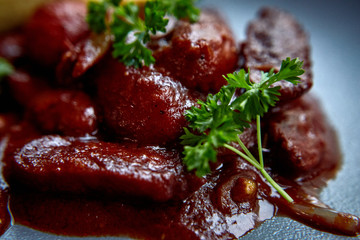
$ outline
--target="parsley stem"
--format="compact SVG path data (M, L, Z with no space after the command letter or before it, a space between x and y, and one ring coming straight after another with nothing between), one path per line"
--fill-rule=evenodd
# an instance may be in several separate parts
M224 147L234 152L246 160L259 170L263 169L260 164L256 161L255 161L245 154L237 149L233 147L228 144L224 144Z
M261 167L260 171L263 175L274 188L278 191L280 195L284 197L287 201L292 202L293 202L293 199L287 194L283 188L276 183L266 171L264 167L263 156L262 149L261 132L261 128L260 115L256 115L257 133L258 148L259 160Z
M263 164L263 157L262 152L260 124L260 117L261 116L257 115L257 131L258 145L259 153L260 165L258 162L248 149L244 144L238 136L237 141L240 146L246 154L245 154L237 149L227 144L223 146L234 152L246 160L259 170L268 182L274 187L277 192L289 202L293 202L294 201L291 197L291 196L287 194L283 188L276 183L266 171Z
M277 192L289 202L291 202L290 203L294 201L291 197L291 196L287 194L283 188L276 183L266 171L263 167L260 171L267 180L277 191Z
M276 183L266 171L263 166L261 166L258 162L253 160L252 158L235 148L227 144L224 144L224 147L234 152L246 160L259 170L268 182L274 187L277 192L289 202L293 202L294 201L291 197L291 196L287 194L283 188ZM245 149L247 149L245 146L244 144ZM252 157L251 153L250 154Z
M240 146L247 155L249 157L254 161L257 162L257 160L255 158L248 149L238 136L237 139L237 141Z
M259 159L260 165L261 165L263 169L264 167L263 156L262 152L262 148L261 133L261 132L260 115L256 115L257 132L258 149Z

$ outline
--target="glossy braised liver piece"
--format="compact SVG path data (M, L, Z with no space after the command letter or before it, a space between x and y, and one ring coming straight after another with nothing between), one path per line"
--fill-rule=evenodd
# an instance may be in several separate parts
M175 221L180 226L193 233L197 237L188 237L188 239L216 239L220 240L231 239L237 239L266 219L271 218L275 212L275 206L263 197L270 196L272 190L262 178L257 170L244 160L232 156L227 159L222 159L225 163L219 171L213 172L210 177L210 180L183 202ZM244 196L240 200L238 196Z
M231 31L223 19L216 13L212 11L202 11L199 21L193 24L186 21L179 21L175 27L170 39L153 53L156 60L156 66L163 68L163 72L169 72L175 79L179 80L186 86L191 89L199 90L206 93L210 91L216 92L227 82L223 79L222 75L233 72L237 66L238 54L234 38Z
M187 193L201 184L202 179L196 179L189 174L184 173L179 153L154 146L139 146L132 144L123 144L104 142L100 142L96 140L77 140L73 138L48 135L31 141L15 152L7 152L5 159L6 164L7 180L15 189L18 184L42 191L53 192L65 192L79 194L104 194L115 197L125 196L141 197L158 201L165 201L176 198L183 198Z
M185 21L180 21L177 26L151 43L159 62L149 68L136 69L126 67L107 55L108 42L81 38L87 32L82 14L86 4L78 8L76 3L64 3L52 3L35 14L27 28L28 40L34 41L30 56L52 66L47 69L53 77L55 65L62 53L68 50L58 68L61 83L74 83L63 76L78 77L98 62L92 73L96 74L97 95L91 101L86 93L48 89L24 72L8 80L13 96L30 114L24 114L21 108L10 108L11 114L0 114L1 152L5 178L10 185L10 203L6 202L8 196L0 191L0 219L6 228L8 217L5 207L9 206L14 222L42 231L73 236L126 236L149 239L234 239L242 236L279 211L313 227L331 232L355 236L360 233L360 219L353 215L335 212L319 201L317 193L334 174L340 163L340 154L335 135L312 98L300 98L289 104L274 109L263 120L265 169L295 199L295 204L290 204L273 189L257 169L241 158L220 149L217 163L213 165L213 171L204 178L199 178L187 171L182 163L178 137L186 123L183 116L185 109L195 104L195 89L203 92L216 91L224 82L221 75L233 71L237 64L237 53L231 33L216 14L205 12L198 23L191 25ZM246 64L256 72L278 66L282 57L303 57L307 71L302 84L294 88L284 85L283 98L296 98L308 90L312 83L306 36L300 26L288 14L272 9L265 9L258 20L254 21L249 28L249 39L244 48ZM103 110L97 117L104 120L104 128L99 128L97 135L112 142L105 142L93 137L79 137L44 135L36 125L47 131L61 132L67 135L82 135L92 132L93 128L86 117L93 100L100 104ZM240 137L251 151L256 147L256 129L254 123ZM77 87L95 92L91 75L90 81L82 81ZM45 69L32 61L27 66L42 74ZM275 161L290 175L282 174L281 169L269 165ZM300 172L298 178L287 165ZM290 36L278 37L284 29ZM75 18L67 22L67 14ZM46 36L36 36L45 30ZM125 143L124 139L138 142ZM36 123L27 120L29 115ZM79 33L68 33L72 29ZM294 147L292 143L298 144L300 148ZM61 35L53 35L53 30Z
M93 134L97 129L97 117L95 107L91 99L84 92L72 90L47 90L33 97L32 101L28 107L30 118L35 121L35 124L46 133L60 133L69 136L82 136L88 134Z
M101 34L91 34L87 37L81 41L75 44L74 48L70 49L63 54L61 60L57 66L56 73L58 81L62 84L67 84L72 83L75 79L80 77L86 73L90 69L104 57L110 48L111 44L111 35L107 33Z
M280 92L281 94L280 99L291 99L299 97L310 89L313 83L312 78L310 55L310 48L308 38L301 25L296 21L292 15L278 9L270 8L264 8L259 13L259 17L250 23L247 30L247 39L243 47L243 53L245 60L245 68L251 70L251 80L256 82L261 79L260 71L269 71L271 68L280 69L281 61L287 57L294 58L298 58L305 63L303 66L306 72L301 77L301 83L294 85L288 82L282 81L273 85L281 86Z
M97 79L98 93L100 105L102 109L106 125L117 138L129 138L141 143L158 144L162 145L175 140L181 135L186 124L184 115L185 110L194 105L196 100L191 96L189 91L179 82L175 81L170 77L162 74L152 67L137 69L125 66L110 56L98 68L99 75ZM106 67L106 71L102 70Z
M86 5L82 1L69 0L63 1L54 1L43 6L37 9L33 16L29 20L25 28L26 42L27 49L30 57L42 65L54 67L60 59L61 55L66 51L72 48L75 43L87 35L89 31L88 26L85 20L87 10Z
M309 171L318 165L324 156L327 145L331 138L329 136L330 128L326 125L328 124L324 115L322 112L317 100L307 94L300 98L282 107L279 107L273 110L275 113L270 119L268 123L268 132L270 137L269 141L274 143L275 160L290 167L296 171Z
M27 107L32 101L34 97L43 91L49 90L50 88L46 78L36 76L28 71L24 69L18 69L7 78L7 83L9 87L10 92L17 102L23 106Z

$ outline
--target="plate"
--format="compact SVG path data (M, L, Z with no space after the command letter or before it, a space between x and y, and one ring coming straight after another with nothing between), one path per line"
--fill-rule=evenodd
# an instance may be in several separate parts
M336 210L360 216L360 161L359 157L360 135L360 99L359 95L360 81L358 74L360 50L359 44L360 32L360 16L358 12L360 8L360 1L354 0L343 1L339 0L321 1L322 0L304 1L272 0L253 1L215 0L205 0L200 3L201 6L212 7L219 10L228 21L239 41L244 40L247 23L255 17L258 10L263 6L275 6L288 11L295 16L309 34L311 43L314 78L314 86L311 92L320 99L326 114L337 131L343 155L343 164L335 179L331 180L320 196L323 202ZM360 237L352 238L334 235L315 230L288 218L276 217L265 222L258 228L241 238L242 240L259 239L360 239ZM21 226L13 225L0 239L8 240L22 239L27 240L48 240L52 239L65 240L73 240L77 239L88 240L94 239L115 240L124 240L129 238L105 237L89 237L83 238L58 236L47 234Z

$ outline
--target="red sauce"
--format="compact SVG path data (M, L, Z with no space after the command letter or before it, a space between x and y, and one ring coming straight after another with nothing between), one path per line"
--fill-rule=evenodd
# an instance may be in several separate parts
M198 178L181 163L182 148L177 140L186 122L182 114L184 110L196 104L195 100L219 89L224 82L220 75L235 70L239 57L245 61L244 65L258 70L270 68L284 52L266 48L266 44L279 40L261 31L274 31L269 27L249 31L254 39L244 44L240 56L231 32L216 13L204 12L199 23L192 25L185 21L179 21L173 31L155 40L152 46L158 63L148 68L134 69L110 59L108 38L89 36L87 27L83 20L84 6L70 1L49 4L40 9L28 23L26 34L15 35L22 41L11 41L12 48L16 45L24 52L23 38L34 39L27 54L7 54L18 70L6 82L10 95L0 96L11 102L11 107L1 105L0 124L1 150L4 178L9 185L0 189L0 232L4 233L10 224L10 211L15 222L41 231L67 236L124 236L149 239L230 239L239 238L273 216L282 215L293 218L312 227L337 234L355 236L360 233L360 219L353 215L334 211L319 200L319 192L335 174L342 162L334 128L329 125L316 100L306 93L312 85L308 41L299 24L283 25L292 29L278 29L284 24L272 24L276 31L300 32L300 43L291 54L304 56L308 73L297 87L290 85L283 86L285 96L290 102L283 102L264 117L263 128L266 167L269 174L295 199L294 203L289 203L274 190L257 169L241 158L225 150L219 150L218 163L213 165L212 173L203 178ZM292 17L267 8L259 21L268 21L287 21ZM251 151L256 146L256 136L253 126L240 136ZM51 67L48 73L39 74L32 60ZM47 40L54 37L49 29L52 23L62 30L53 42ZM270 58L258 59L256 51L271 51ZM47 36L40 41L33 33L39 32ZM251 44L259 39L262 44ZM0 52L7 52L3 45ZM101 45L101 38L107 40ZM271 19L280 15L280 19Z
M0 234L2 234L9 228L11 220L11 217L8 208L8 203L9 197L8 190L4 189L2 188L0 191Z
M53 193L44 193L18 188L11 193L9 205L16 223L28 226L43 231L57 234L75 236L128 236L136 238L157 239L227 239L238 238L273 216L279 214L290 217L316 228L338 234L350 235L356 235L360 229L359 218L349 214L339 213L329 208L318 199L318 193L329 178L333 177L341 162L340 154L335 134L331 126L326 126L327 147L315 174L302 179L292 179L273 173L274 179L284 186L286 190L295 200L295 204L290 204L276 193L254 168L244 161L231 155L224 155L221 159L223 163L206 179L206 183L182 201L176 200L161 203L135 198L109 198L99 194L85 197L80 195ZM271 153L266 156L266 162L271 162Z

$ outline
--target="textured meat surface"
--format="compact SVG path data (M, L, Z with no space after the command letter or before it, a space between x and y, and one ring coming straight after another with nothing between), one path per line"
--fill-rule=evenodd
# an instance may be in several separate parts
M280 161L293 168L297 171L308 171L317 166L321 160L324 154L328 140L330 128L327 125L326 119L322 112L320 107L315 98L308 95L306 95L301 98L289 104L282 107L281 111L277 113L270 119L269 126L269 133L272 140L277 144L280 149L276 151L277 161Z
M19 103L24 106L28 106L36 95L43 91L47 90L51 87L48 86L47 79L35 76L28 71L24 69L18 69L6 79L9 86L9 89L12 95L16 100Z
M86 38L79 42L75 44L74 48L72 48L63 54L61 60L57 66L56 71L57 78L60 83L68 84L74 82L75 79L82 76L105 56L111 45L111 34L91 34Z
M26 35L26 43L30 57L39 63L46 66L54 66L60 60L62 53L73 47L75 43L88 34L88 26L85 20L86 14L86 5L80 1L68 0L64 1L56 1L39 8L30 19L27 24L25 29Z
M153 144L164 144L175 140L181 135L186 124L184 114L186 109L194 105L196 100L192 97L187 89L179 82L175 81L170 77L164 75L153 68L146 68L136 69L131 67L127 67L110 57L102 66L106 66L106 71L102 71L102 67L99 68L100 73L97 81L99 101L103 112L106 125L117 138L129 138L135 140L140 143Z
M29 109L30 116L35 122L39 128L48 133L61 133L70 136L82 136L86 134L91 134L97 130L97 117L95 111L95 107L91 100L84 92L72 90L48 90L40 93L40 94L33 96Z
M195 89L204 92L212 91L217 92L226 82L221 75L234 71L237 65L238 58L238 54L234 38L230 30L224 21L217 13L208 11L203 11L198 22L191 24L186 21L179 21L175 28L171 38L166 44L155 51L154 56L156 59L156 66L164 68L164 72L169 72L175 79L179 80L186 86L191 89Z
M115 196L121 196L125 194L132 196L139 196L158 201L164 201L174 198L182 197L188 188L186 178L183 174L183 170L178 153L156 147L138 147L132 144L126 145L94 141L84 141L49 135L31 141L23 146L20 150L14 153L7 154L6 159L9 184L19 184L43 191L67 192L79 194L90 194L103 193Z
M298 58L304 62L304 68L305 72L301 77L301 83L294 85L284 81L274 84L282 87L280 88L281 99L290 99L299 97L310 89L313 83L312 78L310 55L310 48L307 35L300 24L296 21L292 15L277 9L271 8L265 8L260 11L258 18L250 22L247 31L247 40L244 45L243 52L245 60L245 68L251 70L251 79L256 82L261 79L260 71L267 71L273 68L279 70L281 65L281 61L287 57L294 58Z

